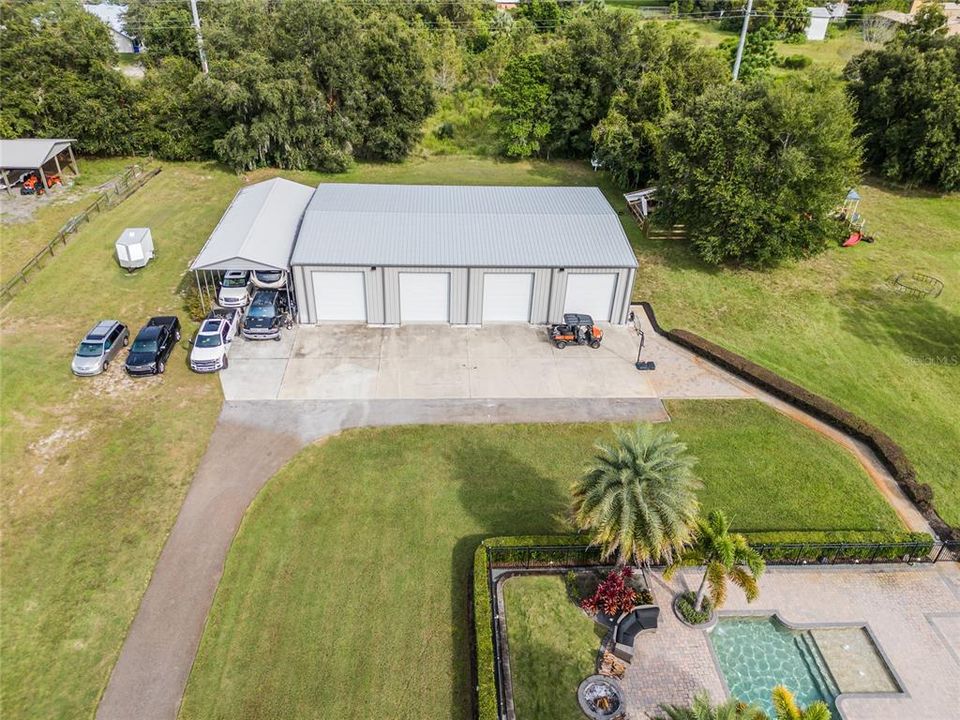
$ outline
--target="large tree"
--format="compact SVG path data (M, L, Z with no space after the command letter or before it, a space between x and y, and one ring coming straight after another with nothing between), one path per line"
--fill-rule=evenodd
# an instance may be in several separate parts
M929 34L916 30L878 49L868 50L852 59L843 72L857 105L858 132L864 138L865 158L874 169L889 178L900 181L933 185L945 190L960 189L960 35L945 39L935 27Z
M7 137L77 137L79 148L88 153L121 154L133 151L133 133L136 120L136 90L126 78L114 68L117 56L106 25L76 4L65 2L19 2L4 4L0 37L0 83L4 92L0 109L0 135Z
M619 563L648 563L652 561L670 561L683 550L691 539L699 505L696 494L700 484L693 471L696 460L674 433L646 424L641 424L630 430L618 430L614 444L597 444L597 452L590 470L573 485L573 519L578 528L588 532L593 544L599 545L605 558L616 556Z
M783 80L716 86L694 101L685 113L671 115L665 122L659 156L661 211L668 222L684 223L691 242L701 258L711 263L773 264L783 259L801 257L820 251L839 231L828 214L859 176L859 144L853 139L854 113L842 87L832 77L817 73L792 76Z
M700 46L692 35L668 30L659 24L647 23L638 28L635 38L637 50L643 61L638 71L625 78L620 89L612 96L607 114L593 129L594 155L620 186L629 187L648 183L656 173L656 153L660 124L671 111L681 110L710 87L729 79L719 55Z

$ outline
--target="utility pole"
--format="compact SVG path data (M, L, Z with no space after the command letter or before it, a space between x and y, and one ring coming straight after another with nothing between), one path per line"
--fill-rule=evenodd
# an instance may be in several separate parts
M733 80L735 83L738 79L750 19L752 12L752 8L753 0L747 0L747 3L741 31L733 69Z
M200 25L200 21L197 7L196 0L190 0L193 22L195 28L199 55L202 71L206 76L208 73L208 66L203 44L203 40Z

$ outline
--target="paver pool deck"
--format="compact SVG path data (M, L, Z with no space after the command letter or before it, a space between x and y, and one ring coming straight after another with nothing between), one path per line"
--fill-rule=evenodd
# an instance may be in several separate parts
M722 615L777 615L788 624L798 626L841 624L867 626L904 692L869 695L840 695L837 705L843 720L952 720L960 716L960 564L942 561L934 565L890 565L862 567L811 567L769 568L761 580L760 597L749 605L740 591L733 587ZM668 584L658 572L648 574L657 601L662 607L660 626L656 633L638 636L634 656L623 682L632 720L645 720L658 714L658 703L687 705L696 693L705 690L715 702L726 698L725 684L713 658L707 631L685 627L673 614L670 604L675 593L696 588L701 577L695 571L682 571Z

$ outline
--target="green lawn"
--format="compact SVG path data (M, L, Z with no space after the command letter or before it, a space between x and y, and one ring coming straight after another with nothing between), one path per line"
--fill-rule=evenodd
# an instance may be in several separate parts
M225 203L241 182L236 176L200 165L170 166L122 205L96 218L4 309L0 350L2 366L2 556L3 600L0 610L3 715L10 718L91 717L219 411L221 396L217 379L188 372L185 350L176 349L164 377L156 379L128 380L117 362L103 377L78 379L70 374L70 359L80 337L100 318L117 318L131 325L133 333L152 314L176 312L186 322L176 290L188 263L219 218ZM113 242L125 226L151 226L159 254L148 267L131 275L116 267Z
M637 246L641 263L633 296L653 302L662 325L689 329L742 354L835 401L880 427L902 445L917 469L920 480L934 486L936 506L947 521L960 525L960 486L955 459L960 456L960 287L960 194L940 196L920 191L900 191L872 181L858 188L864 199L860 209L879 241L847 249L833 248L818 257L765 272L705 267L681 241L645 241L635 229L628 229ZM901 271L923 270L943 279L946 288L937 300L912 300L891 292L889 278Z
M502 585L506 617L514 702L518 719L582 720L583 716L577 701L577 688L583 679L593 673L600 642L596 624L569 599L561 575L521 576L508 579Z
M132 158L90 158L78 157L78 164L81 174L75 178L69 169L64 169L63 177L67 185L53 190L44 198L15 195L11 197L0 191L0 282L10 279L28 261L50 241L70 218L78 214L94 200L99 186L122 173L126 167L137 161Z
M177 291L187 266L240 186L278 173L263 170L240 177L213 164L166 164L163 172L124 204L93 220L4 311L0 336L2 551L3 602L0 606L0 701L9 716L77 717L92 713L220 408L217 379L189 374L183 362L173 362L162 380L126 381L116 367L102 379L73 379L68 364L77 340L97 319L114 316L137 327L152 313L183 312ZM950 460L960 454L960 375L957 368L960 198L897 192L875 184L863 187L863 211L880 241L762 274L703 267L681 243L645 241L603 173L593 173L585 163L507 162L462 156L414 158L400 165L361 165L345 174L283 173L306 183L326 181L486 184L600 184L618 210L641 261L635 297L653 301L665 326L685 326L747 355L863 414L902 443L924 479L936 487L938 505L947 518L960 523L960 486ZM698 438L689 440L702 459L707 504L725 495L708 477L718 471L752 491L769 493L780 484L774 471L786 457L815 457L825 473L794 463L795 491L772 506L746 500L729 506L740 528L813 527L867 529L896 523L845 454L789 424L786 434L798 450L783 449L775 437L730 420L718 425L720 405L671 407L679 428L688 413L700 426ZM523 512L498 506L484 512L489 524L451 513L455 523L435 535L445 544L429 561L449 568L455 549L459 570L472 550L456 546L466 536L558 529L550 500L538 511L539 494L528 488ZM116 268L112 243L124 226L152 226L159 256L148 268L131 276ZM913 303L884 292L884 278L898 268L930 270L944 278L946 289L937 301ZM463 679L451 680L451 653L440 648L430 656L445 669L445 701L467 697ZM33 224L16 225L19 235L42 237L39 223L58 223L39 214ZM5 223L0 228L4 268L14 232ZM518 456L526 460L549 457L532 445ZM546 465L552 485L566 490L566 484ZM91 162L81 159L81 170L92 179ZM447 575L439 591L453 592ZM763 423L786 423L772 414ZM458 654L465 647L457 629ZM336 551L352 562L348 548Z
M611 435L607 425L501 425L412 427L350 431L303 451L272 480L247 513L229 556L182 706L181 718L371 717L418 718L426 706L434 717L469 718L471 697L467 583L477 542L484 536L565 532L570 481L582 470L595 440ZM737 528L900 528L899 523L854 460L814 432L788 422L755 401L670 403L674 428L700 457L706 508L721 505L730 511Z

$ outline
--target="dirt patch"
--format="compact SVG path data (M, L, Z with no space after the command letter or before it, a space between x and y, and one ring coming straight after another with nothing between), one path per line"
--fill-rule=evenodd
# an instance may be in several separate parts
M43 474L48 464L55 459L59 462L65 458L64 452L71 444L89 435L89 429L66 424L60 426L53 432L28 446L28 450L38 456L40 462L35 464L35 471L38 476Z
M108 371L90 378L82 378L83 385L74 395L74 401L86 396L93 396L99 398L104 398L140 396L147 394L160 392L163 382L162 376L134 378L130 376L119 366L112 366Z

